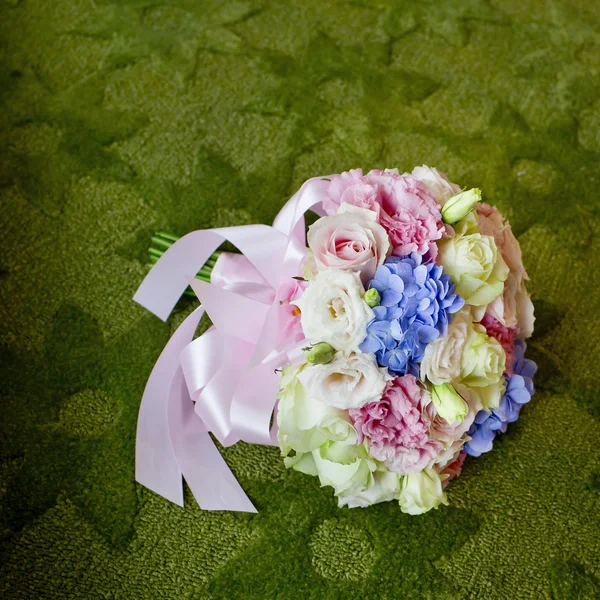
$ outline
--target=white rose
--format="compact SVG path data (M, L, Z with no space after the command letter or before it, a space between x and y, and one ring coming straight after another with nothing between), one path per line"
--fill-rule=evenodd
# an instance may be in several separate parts
M304 292L301 298L293 302L301 311L301 323L306 339L313 341L325 341L337 350L348 352L358 349L360 343L365 339L367 324L374 318L374 313L363 299L364 290L359 273L330 269L320 271Z
M317 270L328 269L341 269L360 273L362 282L366 283L373 278L377 269L385 260L391 250L388 236L385 230L377 221L377 214L373 211L343 203L336 215L323 217L317 221L309 228L307 240Z
M437 169L424 166L415 167L412 172L413 176L423 183L434 198L439 204L443 206L449 198L460 192L461 188L457 185L449 181L444 174L437 171Z
M305 369L306 365L286 367L283 372L280 382L281 389L277 413L278 435L279 444L283 455L287 456L292 450L299 454L313 451L329 441L344 441L351 444L356 444L357 434L351 422L347 412L321 402L313 398L309 397L304 386L298 378L298 373Z
M363 508L375 504L396 499L400 491L402 476L386 470L384 471L374 471L372 484L353 494L343 493L338 496L338 503L339 507L346 506L353 508L359 507Z
M310 398L314 398L320 402L342 409L359 408L368 403L380 400L387 382L392 379L386 368L378 366L373 354L353 353L348 355L338 352L329 364L308 365L298 376L305 387Z
M402 512L414 515L422 514L434 508L438 508L440 504L448 504L447 500L442 487L442 481L439 474L433 469L429 468L413 474L408 475L403 478L401 491L399 497L399 502Z

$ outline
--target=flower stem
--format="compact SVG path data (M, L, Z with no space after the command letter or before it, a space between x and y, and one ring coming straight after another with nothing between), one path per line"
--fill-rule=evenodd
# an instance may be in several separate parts
M151 241L152 245L148 248L149 262L147 266L150 270L160 258L180 237L164 232L157 232L152 236ZM205 282L210 283L211 273L221 253L218 251L213 253L207 261L202 267L195 277L200 280ZM184 293L185 296L195 297L195 294L189 286Z

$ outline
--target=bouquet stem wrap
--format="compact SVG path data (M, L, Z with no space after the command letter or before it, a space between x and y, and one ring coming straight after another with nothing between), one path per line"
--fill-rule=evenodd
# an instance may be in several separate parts
M309 179L280 211L271 227L261 224L191 232L174 243L156 263L136 292L134 300L163 320L167 319L189 284L202 303L180 326L168 342L155 365L147 383L141 402L136 435L136 481L183 507L182 475L202 509L257 512L214 444L209 432L225 447L240 441L276 446L276 425L271 426L278 388L276 369L295 359L301 350L298 344L288 342L279 336L280 290L282 283L301 274L301 265L306 253L304 214L309 210L322 214L320 206L327 183L324 177ZM214 267L210 283L196 279L195 275L220 245L229 240L243 255L222 254ZM196 329L205 310L215 325L194 341Z

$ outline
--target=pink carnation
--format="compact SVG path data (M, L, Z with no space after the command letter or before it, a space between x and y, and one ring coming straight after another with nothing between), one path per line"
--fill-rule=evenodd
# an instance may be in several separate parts
M415 252L423 255L429 251L435 258L435 241L441 238L446 230L441 218L440 207L423 182L410 175L399 175L395 172L376 170L371 171L365 176L359 168L333 177L322 205L327 214L335 214L341 204L345 203L375 211L378 217L378 221L385 229L389 235L394 255L403 256Z
M377 184L370 183L363 175L362 169L355 169L332 177L326 196L323 201L323 208L328 215L332 215L336 214L341 204L344 203L374 211L379 215L380 208L379 189Z
M442 443L429 439L430 419L425 408L431 402L429 393L419 387L416 379L412 374L394 378L387 384L380 401L371 403L357 409L350 409L349 412L359 436L359 444L366 437L368 441L370 454L376 459L384 462L390 471L402 474L416 473L430 465L442 448Z
M509 328L504 325L498 320L490 314L486 313L480 322L485 328L488 335L494 338L500 343L504 350L506 355L506 370L509 375L513 375L514 355L514 342L519 330L513 326Z

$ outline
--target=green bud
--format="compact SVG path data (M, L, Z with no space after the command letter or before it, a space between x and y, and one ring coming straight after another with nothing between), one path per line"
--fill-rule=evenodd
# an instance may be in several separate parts
M469 214L474 208L477 202L481 201L481 192L477 187L469 190L459 193L451 197L444 205L441 212L444 222L451 224L457 223L459 221Z
M431 395L437 414L451 424L457 421L463 421L468 411L468 406L465 401L456 391L452 385L449 384L433 385Z
M328 364L333 358L336 350L329 344L324 342L320 342L304 350L310 350L306 357L307 362L314 364Z
M369 307L373 308L380 305L380 294L376 289L372 288L365 292L363 298L366 303Z

